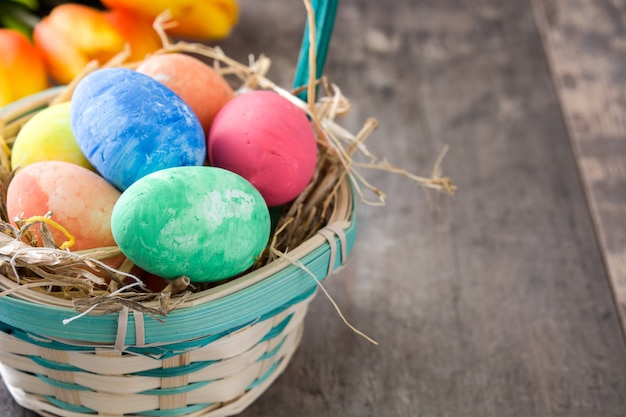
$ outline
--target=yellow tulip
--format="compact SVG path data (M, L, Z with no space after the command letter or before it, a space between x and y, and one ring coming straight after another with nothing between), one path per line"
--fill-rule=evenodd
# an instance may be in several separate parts
M22 33L9 29L0 29L0 107L10 103L16 100L46 89L49 85L48 79L42 57L39 52Z
M227 37L238 19L238 3L234 0L106 0L102 0L103 4L112 9L127 9L152 19L169 9L172 19L177 25L167 30L167 34L204 40L212 40Z

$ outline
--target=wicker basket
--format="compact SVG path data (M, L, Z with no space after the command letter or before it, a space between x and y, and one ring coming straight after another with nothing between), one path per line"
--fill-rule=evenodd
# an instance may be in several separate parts
M0 290L11 294L0 297L0 373L11 394L20 405L45 416L222 416L238 414L256 399L284 370L300 341L303 329L303 319L321 281L345 262L355 242L357 229L354 189L347 179L340 183L329 222L312 237L289 252L289 259L280 258L243 276L216 287L191 294L161 322L134 309L124 308L115 313L82 316L78 319L70 301L38 292L36 298L23 291L14 291L20 284L0 274ZM4 138L14 136L26 120L64 90L63 86L29 97L0 110L0 126ZM314 6L319 27L317 64L320 72L337 1L318 1ZM308 78L306 61L308 42L305 36L296 78ZM7 257L0 246L0 258L6 267Z

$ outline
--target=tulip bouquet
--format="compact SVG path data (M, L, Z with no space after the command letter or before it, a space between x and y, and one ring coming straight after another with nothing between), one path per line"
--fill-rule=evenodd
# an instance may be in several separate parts
M18 99L48 88L51 84L68 84L91 61L97 61L102 64L128 46L131 60L141 60L149 53L158 49L163 45L152 25L155 18L167 10L175 23L166 29L168 35L177 36L206 41L220 39L228 36L238 17L238 6L236 0L126 0L78 1L66 2L38 0L0 0L0 107Z

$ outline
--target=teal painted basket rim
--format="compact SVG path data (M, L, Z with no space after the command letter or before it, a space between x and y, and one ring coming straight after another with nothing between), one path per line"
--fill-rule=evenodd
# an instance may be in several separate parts
M345 263L344 255L349 255L355 244L358 230L357 215L357 205L353 204L351 219L342 229L345 234L345 241L335 234L332 242L326 240L307 254L298 260L309 272L299 266L287 263L284 267L257 282L231 293L222 296L219 291L214 291L210 300L174 310L165 319L163 323L151 318L145 318L143 326L144 339L142 345L158 345L190 340L238 328L267 317L268 313L277 313L300 301L301 296L311 292L328 276L329 272ZM118 323L121 317L120 312L97 316L84 316L67 324L62 322L79 314L73 309L35 303L10 296L0 297L0 321L6 324L37 336L73 341L80 345L100 344L113 345L119 342ZM134 314L128 314L123 346L134 346L138 344ZM238 279L245 284L247 276ZM352 190L349 198L355 198ZM334 265L328 266L334 257ZM251 274L259 273L259 269Z
M245 281L264 272L262 268L234 281L243 284L242 288L224 295L220 294L219 287L212 291L206 302L201 299L173 311L162 322L146 317L143 321L142 336L138 336L134 314L113 313L97 316L83 316L66 324L62 322L78 315L74 309L36 303L9 296L0 297L0 321L6 324L37 336L59 339L79 345L89 345L96 344L113 345L121 343L125 346L158 345L190 340L235 329L265 318L270 313L281 311L298 302L303 294L308 294L334 270L345 263L355 244L358 230L357 213L357 204L353 204L350 220L341 224L330 225L322 230L328 235L321 244L297 260L307 269L282 260L284 266L248 286ZM118 325L121 318L128 321L121 341ZM350 187L349 198L355 200L354 189ZM269 264L263 268L272 269L276 265Z
M158 345L191 340L239 328L268 317L268 313L275 314L300 301L302 296L306 296L316 289L317 285L316 279L321 282L328 276L329 264L331 257L331 244L327 241L299 260L316 278L296 265L289 265L273 274L250 286L230 294L216 298L207 302L174 310L162 322L146 317L143 327L145 345ZM74 317L79 313L72 309L33 303L10 296L0 297L0 321L6 324L37 336L66 341L80 345L103 344L112 346L118 342L118 325L121 315L117 313L95 316L84 316L65 325L62 321ZM123 342L123 346L136 346L138 342L134 315L129 313L126 333ZM356 215L353 215L353 220L345 230L346 240L346 254L350 253L356 241L357 229ZM334 267L338 267L346 261L339 254L336 258ZM340 239L335 236L335 245L341 245Z

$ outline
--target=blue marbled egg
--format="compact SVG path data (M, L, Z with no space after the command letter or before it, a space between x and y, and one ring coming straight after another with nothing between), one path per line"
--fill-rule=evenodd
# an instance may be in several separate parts
M71 124L79 147L90 162L106 180L122 191L147 174L170 167L203 165L206 158L206 141L200 122L189 106L182 99L166 86L150 77L130 69L120 68L105 68L93 72L79 82L72 96L71 109Z

